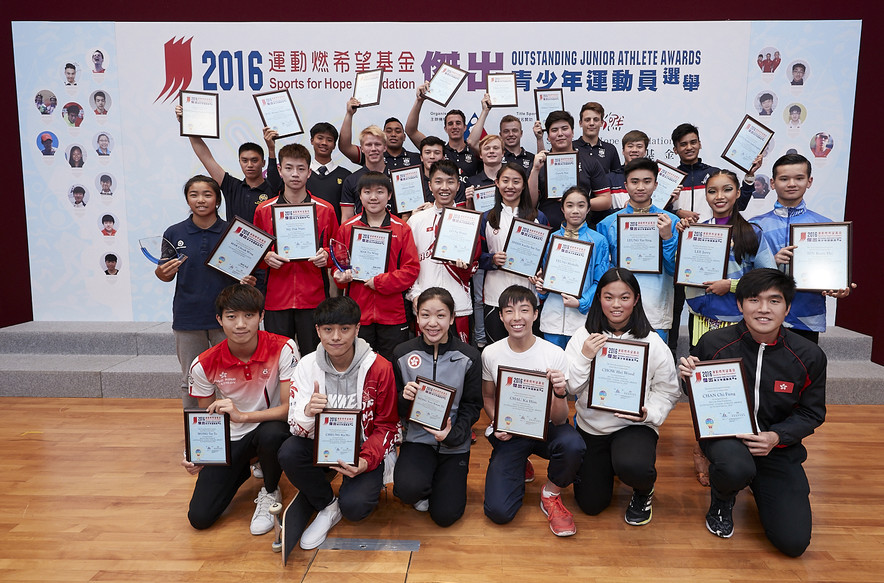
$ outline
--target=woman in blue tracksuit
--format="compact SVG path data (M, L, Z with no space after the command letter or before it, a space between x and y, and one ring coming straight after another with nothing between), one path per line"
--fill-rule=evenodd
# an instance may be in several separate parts
M429 510L431 518L440 526L450 526L462 516L465 510L471 439L471 427L478 420L483 404L481 388L481 358L478 350L460 340L454 328L455 306L451 294L443 288L431 287L422 292L417 299L417 322L421 335L396 347L393 361L398 393L398 407L403 427L404 437L394 472L394 495L421 511ZM434 430L409 420L412 404L419 389L418 376L446 385L456 391L448 420L441 430Z

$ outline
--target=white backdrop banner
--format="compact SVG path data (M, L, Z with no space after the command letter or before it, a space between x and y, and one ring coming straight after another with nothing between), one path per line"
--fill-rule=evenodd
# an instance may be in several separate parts
M515 72L519 106L492 110L485 127L494 134L503 115L512 114L523 120L523 145L533 152L534 89L562 88L567 109L576 117L583 102L599 101L606 109L602 138L617 144L627 131L640 128L651 137L650 156L677 164L669 136L674 126L687 121L700 127L704 163L732 168L719 156L744 115L761 113L763 96L770 93L771 113L758 118L776 132L760 172L761 184L745 215L749 217L771 209L776 195L762 188L774 160L792 148L814 161L814 184L807 196L809 206L835 220L843 219L861 25L860 21L758 22L574 23L457 23L460 41L445 41L453 23L197 23L13 22L13 35L35 320L169 321L174 285L160 282L139 250L138 239L157 235L189 214L182 189L188 177L205 172L178 127L172 109L182 88L220 94L220 140L206 140L217 161L234 176L240 176L236 148L246 140L262 144L261 122L252 94L288 88L306 130L321 120L340 126L357 71L385 69L381 105L356 111L353 133L394 116L405 122L418 86L446 61L471 73L448 107L464 110L469 124L478 115L487 72ZM446 138L441 124L446 110L427 101L421 113L420 131ZM280 141L309 145L309 134ZM789 116L795 105L801 108L797 120Z

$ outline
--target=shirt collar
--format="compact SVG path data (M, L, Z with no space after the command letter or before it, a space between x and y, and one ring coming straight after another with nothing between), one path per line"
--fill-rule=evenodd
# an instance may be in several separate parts
M778 202L780 201L775 202L773 211L777 216L784 217L789 217L805 213L806 207L806 203L803 199L796 207L787 207Z
M226 226L225 222L221 218L216 216L216 221L208 229L203 229L197 226L193 221L192 213L188 218L186 225L186 229L189 234L194 234L199 232L205 230L215 233L219 233L223 231Z
M257 337L257 346L255 351L250 358L248 362L243 362L231 354L228 343L225 339L222 347L219 352L219 359L221 367L226 368L246 368L253 364L268 362L273 357L270 353L270 344L267 340L264 333L259 331Z
M325 166L327 170L326 174L331 173L337 166L337 165L333 158L329 163L325 164L318 163L315 159L311 161L310 170L316 174L321 166Z

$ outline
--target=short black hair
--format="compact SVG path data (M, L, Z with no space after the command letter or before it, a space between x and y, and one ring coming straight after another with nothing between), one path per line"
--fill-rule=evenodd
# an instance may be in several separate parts
M439 287L430 287L425 290L418 296L416 304L418 310L423 303L432 299L437 299L443 303L448 309L451 315L455 316L456 313L454 300L451 294L447 289Z
M675 128L672 132L671 137L672 143L673 141L673 146L682 138L687 135L693 133L697 135L698 140L700 136L698 128L694 125L689 123L682 123Z
M741 306L744 299L756 297L768 290L774 289L782 294L787 306L791 306L796 293L796 284L793 277L773 268L756 268L741 276L735 291L736 300Z
M447 175L459 178L459 170L456 164L450 160L442 158L444 159L438 160L431 165L429 172L429 177L432 177L437 171Z
M391 180L384 173L375 171L368 171L359 178L357 186L357 190L360 194L363 189L375 186L383 186L389 193L393 192Z
M616 281L621 281L631 289L637 300L630 317L623 330L630 332L632 336L638 339L648 337L654 330L647 317L643 308L640 286L638 280L629 269L614 267L605 272L598 282L595 293L589 308L585 325L586 330L591 333L612 332L609 322L603 311L601 297L604 287Z
M452 109L446 113L444 119L444 123L447 124L447 118L452 115L456 115L462 118L464 124L466 124L466 118L464 112L458 109Z
M216 196L216 205L220 205L222 196L220 185L211 177L204 175L195 175L186 182L183 189L183 192L186 199L189 189L196 183L206 183L214 192Z
M81 109L79 105L75 104L71 104L66 107L68 113L73 113L74 115L78 115Z
M106 94L102 91L96 91L93 97L93 98L97 98L98 96L105 97L106 99Z
M85 194L85 190L84 187L80 186L74 186L71 192L74 193L80 193Z
M223 316L225 311L240 311L258 313L263 313L265 302L264 296L258 289L253 286L247 285L240 283L236 283L225 288L220 292L215 301L215 308L217 316Z
M791 113L796 111L800 114L802 110L802 109L799 105L795 104L791 106L790 105L789 112Z
M115 262L119 260L118 259L116 255L112 253L109 253L105 255L105 261L111 261Z
M427 136L420 142L419 147L419 152L422 152L423 148L427 146L439 146L444 148L445 142L440 138L436 136Z
M258 153L263 160L265 156L264 150L259 144L252 142L246 142L241 145L238 150L238 156L242 155L245 152L250 151L254 151Z
M772 177L775 179L777 175L777 171L780 166L791 165L805 164L808 176L811 176L812 168L811 161L799 153L793 153L789 154L785 154L775 161L772 168Z
M338 132L336 128L331 124L327 122L318 122L311 128L310 133L310 139L314 138L318 134L323 133L330 134L333 138L336 143L338 139Z
M386 125L392 122L395 122L404 127L402 123L398 118L394 117L390 117L385 120L384 125L385 129Z
M312 159L309 150L301 144L293 143L282 147L277 154L277 161L281 167L284 159L287 158L295 160L304 160L309 168Z
M361 315L361 311L357 302L348 296L339 296L325 299L314 309L313 314L314 323L316 326L333 325L356 325L360 323Z
M512 305L525 301L530 303L536 312L538 308L538 301L536 295L527 287L520 285L511 285L502 292L499 298L499 309L502 310L506 307Z
M759 101L771 100L772 102L774 96L770 93L765 93L760 96Z
M804 64L800 63L795 63L792 68L793 72L796 69L801 69L802 71L806 71L806 67Z
M574 127L574 117L567 111L560 110L551 112L547 117L544 124L545 130L548 132L551 126L558 121L567 121L572 131Z
M115 223L115 220L113 216L109 214L105 214L102 218L102 223L106 222L110 222Z
M109 174L104 174L100 176L99 182L111 182L112 184L112 179Z
M623 169L624 177L625 181L632 172L640 170L646 170L651 171L656 179L659 171L659 168L655 161L651 160L652 159L641 157L643 158L637 158L632 160L625 165Z
M76 66L72 63L68 62L69 63L66 63L64 68L67 69L72 69L76 70Z

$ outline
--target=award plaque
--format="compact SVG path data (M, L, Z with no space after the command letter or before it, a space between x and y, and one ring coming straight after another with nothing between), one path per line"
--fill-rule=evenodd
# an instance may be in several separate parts
M204 409L184 409L185 435L185 456L188 461L196 465L215 466L229 466L231 457L230 426L229 414L224 413L209 413Z
M649 345L644 342L608 339L592 361L588 385L587 403L589 408L641 417L644 401L649 353Z
M244 277L250 275L260 262L275 240L274 237L236 215L206 261L206 265L228 275L238 281Z
M554 111L561 111L565 110L563 89L560 88L556 89L535 89L534 92L537 120L544 124L548 115Z
M721 157L745 172L749 172L753 162L763 151L774 135L774 131L764 125L749 115L745 116L721 155Z
M798 290L816 292L844 289L850 286L852 270L852 222L830 222L828 223L807 223L790 225L790 238L789 245L796 245L791 262L791 274L795 279Z
M487 89L492 107L517 107L518 103L516 83L516 77L514 73L487 73Z
M551 228L537 223L515 218L510 227L504 247L506 258L501 270L526 277L532 277L536 276L546 251L547 242L552 232Z
M437 69L435 74L430 81L429 89L424 95L425 98L443 107L447 107L448 104L467 77L468 72L447 63L442 63Z
M474 189L473 198L473 206L476 211L482 213L489 211L494 207L495 202L496 186L494 185Z
M180 123L180 136L187 136L218 139L220 135L219 98L218 94L183 90L179 94L179 102L182 108L182 113Z
M549 420L549 410L553 393L550 381L544 372L499 366L496 390L494 430L539 440L546 440Z
M324 467L337 466L341 460L353 466L358 465L358 459L361 431L361 411L344 409L326 409L316 415L314 434L314 466Z
M257 107L264 126L274 130L278 133L277 139L298 135L304 133L303 128L291 97L287 89L252 95Z
M684 230L679 238L674 283L688 286L705 288L704 282L716 281L727 278L727 270L730 252L731 238L731 225L703 224L693 224Z
M303 203L301 204L273 204L271 208L277 252L280 256L290 260L304 260L315 257L320 247L319 232L315 203Z
M369 70L371 71L360 72L356 74L353 97L359 101L359 107L375 106L380 104L380 99L384 73L383 69Z
M617 214L617 266L628 269L635 273L661 274L663 270L663 244L657 228L657 214L631 213L623 213Z
M432 259L443 261L455 262L459 260L468 265L472 263L477 243L482 216L479 212L447 206L443 210L438 227L435 244L433 250Z
M437 431L442 430L448 420L456 393L456 389L430 380L422 377L417 377L416 381L419 387L409 413L408 421L416 423Z
M652 196L651 202L655 206L663 210L673 197L673 192L683 181L687 174L668 164L658 159L656 163L658 166L657 186Z
M389 258L389 252L392 235L392 231L385 229L359 226L352 229L350 246L349 251L352 274L354 281L366 281L375 276L386 272Z
M561 199L566 191L570 188L578 184L579 165L577 152L553 154L546 154L546 190L548 199Z
M579 299L581 296L592 256L594 244L590 242L566 238L555 234L551 241L550 249L542 276L544 289L561 294L567 294Z
M399 214L412 211L424 203L422 168L421 164L400 169L390 171L393 188L395 207Z
M689 397L695 434L697 440L730 437L740 434L757 434L757 424L752 410L750 392L742 366L742 359L734 359L699 362L688 379Z

